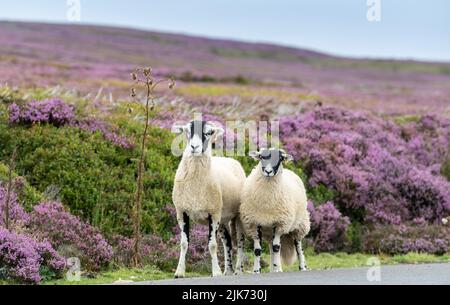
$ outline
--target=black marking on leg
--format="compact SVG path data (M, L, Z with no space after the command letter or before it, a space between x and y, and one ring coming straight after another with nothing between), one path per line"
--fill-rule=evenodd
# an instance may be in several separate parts
M272 249L274 253L278 253L280 250L280 245L274 245L273 244Z
M277 267L277 263L276 265L274 262L273 267Z
M189 217L185 211L183 214L183 223L184 223L183 227L183 231L185 234L187 238L188 243L189 243L190 237L190 223Z
M229 260L228 258L227 264L229 269L233 270L232 261L231 256L232 258L232 240L230 235L226 227L225 226L221 226L221 229L222 237L225 241L225 248L227 249L224 249L227 253Z
M226 241L226 245L228 249L232 249L232 240L230 235L228 231L224 226L223 228L223 235Z
M297 255L300 255L298 247L299 245L299 241L295 239L294 242L295 248Z
M212 223L212 217L209 213L208 216L208 220L209 230L208 241L211 242L213 228Z
M257 233L260 244L262 241L262 235L261 226L258 226L257 229Z
M254 252L255 256L261 256L261 249L257 248L258 249L254 249Z

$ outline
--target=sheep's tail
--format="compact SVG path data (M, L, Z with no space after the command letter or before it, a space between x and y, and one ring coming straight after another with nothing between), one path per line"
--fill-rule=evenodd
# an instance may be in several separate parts
M289 235L283 235L281 238L281 255L282 263L286 265L292 265L297 260L297 256L295 246L294 239Z

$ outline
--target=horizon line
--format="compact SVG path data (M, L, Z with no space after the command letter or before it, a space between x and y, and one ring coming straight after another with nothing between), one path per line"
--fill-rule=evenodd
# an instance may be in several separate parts
M78 22L57 21L32 19L16 19L0 18L0 23L20 23L52 25L71 26L90 26L140 31L152 33L158 33L170 35L174 35L219 41L226 41L242 43L246 44L263 45L300 50L305 51L339 59L378 61L413 62L419 63L440 64L450 64L450 58L446 59L416 58L418 57L385 56L355 55L341 54L313 48L271 41L267 41L244 39L222 36L214 36L189 32L173 31L128 25L109 23L101 23L77 21Z

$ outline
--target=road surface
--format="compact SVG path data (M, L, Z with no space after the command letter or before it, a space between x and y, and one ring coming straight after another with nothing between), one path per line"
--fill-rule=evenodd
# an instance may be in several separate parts
M358 284L363 285L384 284L409 284L413 285L418 284L450 284L450 263L442 263L438 264L393 265L389 266L372 267L344 269L320 270L314 270L302 272L266 273L259 275L253 275L249 274L238 276L219 277L215 278L207 277L183 279L164 280L135 283L141 285L275 285L295 285L316 284L341 285Z

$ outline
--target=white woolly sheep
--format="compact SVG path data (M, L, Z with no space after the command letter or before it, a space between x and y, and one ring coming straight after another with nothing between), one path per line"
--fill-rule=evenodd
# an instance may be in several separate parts
M283 168L282 162L292 160L292 156L286 154L283 150L273 149L264 149L259 152L251 152L250 156L260 161L247 178L242 190L240 212L241 219L245 230L254 239L254 273L260 273L261 241L262 237L272 240L270 252L271 259L270 270L274 272L282 272L281 258L285 264L292 264L298 256L300 270L306 270L306 263L303 253L301 240L308 234L310 227L310 220L307 208L307 201L306 192L302 181L296 174L289 170Z
M181 248L179 262L175 275L176 279L185 276L185 258L189 242L189 219L201 223L209 223L209 249L212 261L212 276L222 275L218 262L217 253L216 233L218 229L224 246L225 268L225 275L233 274L232 257L232 239L230 235L230 221L237 238L238 252L236 266L236 273L242 273L242 261L244 254L244 232L238 216L240 203L240 193L246 177L243 169L239 162L231 158L217 157L211 157L211 144L224 133L223 129L205 121L192 121L186 125L173 127L172 132L183 133L187 136L188 142L176 173L173 191L173 202L176 208L177 218L181 231Z

